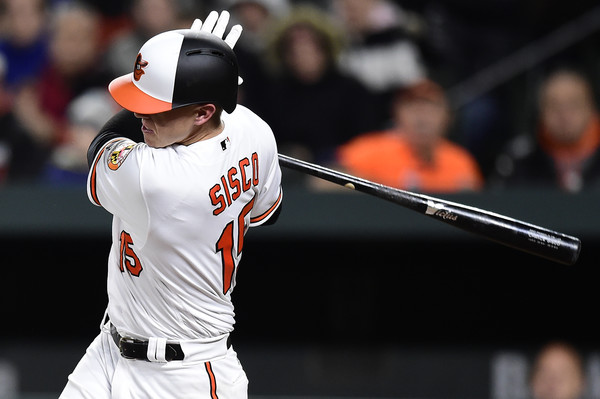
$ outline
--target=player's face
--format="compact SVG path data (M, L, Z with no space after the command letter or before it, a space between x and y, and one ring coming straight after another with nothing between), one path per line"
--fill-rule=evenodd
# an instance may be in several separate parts
M589 89L584 81L577 77L568 75L561 75L551 80L546 86L542 96L542 118L549 134L556 140L566 144L577 141L585 132L588 125L594 114L593 101L591 97Z
M398 124L402 129L414 145L429 147L435 144L445 133L447 127L449 115L445 103L426 100L413 100L408 102L399 104L395 110L395 118Z
M145 143L154 148L162 148L174 144L179 144L188 145L200 140L210 137L214 134L206 129L205 124L213 113L207 116L205 106L187 106L155 114L141 114L135 113L135 116L141 119L142 123L142 130Z
M542 356L539 361L532 379L532 389L534 398L539 399L570 399L580 397L583 386L583 382L580 369L575 358L569 353L562 349L551 349Z

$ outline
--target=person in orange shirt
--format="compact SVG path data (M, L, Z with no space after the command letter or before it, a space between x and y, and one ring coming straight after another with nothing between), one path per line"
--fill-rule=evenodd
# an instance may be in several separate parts
M413 191L435 193L450 193L466 191L480 191L484 185L484 179L479 166L473 155L461 146L449 140L446 136L451 123L451 113L444 90L435 82L427 79L397 91L391 103L393 127L387 130L364 133L338 147L336 156L337 166L350 174L392 187Z

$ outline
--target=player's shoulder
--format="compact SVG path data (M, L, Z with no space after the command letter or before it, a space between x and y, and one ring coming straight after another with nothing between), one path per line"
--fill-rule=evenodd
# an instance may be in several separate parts
M224 112L222 117L224 121L238 122L243 123L255 123L259 125L267 125L263 118L247 107L241 104L238 104L235 109L232 113L228 113Z

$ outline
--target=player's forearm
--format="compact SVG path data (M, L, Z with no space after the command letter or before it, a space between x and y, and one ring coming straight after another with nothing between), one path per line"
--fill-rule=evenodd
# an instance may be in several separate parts
M101 129L98 134L93 140L89 146L87 154L88 166L91 166L97 154L104 145L106 143L114 138L123 137L128 138L136 142L143 142L143 135L140 126L140 120L134 116L132 112L126 110L122 110L109 119Z

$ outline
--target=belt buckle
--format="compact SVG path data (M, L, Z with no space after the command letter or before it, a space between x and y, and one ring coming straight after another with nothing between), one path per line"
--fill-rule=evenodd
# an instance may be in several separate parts
M118 346L122 357L128 359L136 359L135 355L130 354L129 355L125 349L124 351L124 348L123 343L128 344L135 344L136 342L140 342L132 338L126 337L120 337Z

